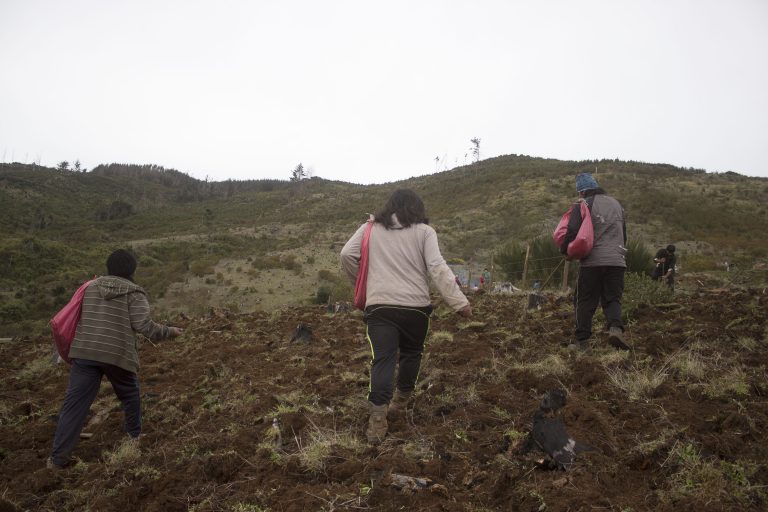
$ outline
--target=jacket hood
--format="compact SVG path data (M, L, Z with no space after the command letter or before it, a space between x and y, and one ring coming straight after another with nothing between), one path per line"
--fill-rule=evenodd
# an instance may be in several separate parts
M145 293L143 288L128 280L120 277L112 276L103 276L96 279L96 285L102 298L106 300L110 300L131 293L136 292Z

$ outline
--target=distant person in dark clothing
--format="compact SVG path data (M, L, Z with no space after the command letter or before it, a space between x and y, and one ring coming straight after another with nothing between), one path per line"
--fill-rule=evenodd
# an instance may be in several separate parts
M663 248L658 250L654 258L654 268L651 274L651 276L654 280L659 281L661 280L665 273L665 267L669 254L665 248Z
M141 432L141 412L139 383L137 373L139 367L137 333L154 340L177 337L182 333L181 329L155 323L150 317L150 310L145 291L133 282L133 276L137 263L133 255L124 250L117 250L111 254L107 260L108 275L97 278L87 287L82 304L82 315L69 353L72 363L67 391L59 416L51 454L47 462L48 468L59 469L67 465L71 453L76 445L91 405L96 398L103 375L108 378L125 411L125 431L132 438L138 438Z
M676 257L675 255L676 247L671 244L666 247L666 251L668 255L665 261L665 264L663 269L664 271L661 278L666 282L671 291L674 291L674 287L676 268Z
M581 173L576 178L576 188L581 200L585 200L590 209L594 232L594 243L591 253L581 260L574 299L576 311L576 341L568 347L585 351L588 347L588 341L592 335L592 320L598 304L601 304L609 329L609 343L618 349L629 350L630 346L626 342L624 335L624 326L621 319L621 302L623 294L626 265L626 228L623 208L617 200L609 196L599 186L590 173ZM582 222L580 208L576 207L571 215L567 233L561 249L562 254L567 254L567 245L575 239Z

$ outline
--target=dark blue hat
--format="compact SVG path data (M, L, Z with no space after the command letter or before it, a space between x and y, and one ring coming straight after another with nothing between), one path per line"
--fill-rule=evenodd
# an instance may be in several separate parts
M595 180L590 173L582 173L576 176L576 191L581 192L598 188L598 184Z

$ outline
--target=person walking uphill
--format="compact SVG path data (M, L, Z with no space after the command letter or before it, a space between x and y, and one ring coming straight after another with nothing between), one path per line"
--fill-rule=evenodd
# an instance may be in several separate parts
M590 209L594 232L594 243L591 253L580 261L580 265L575 296L576 317L575 342L569 347L584 350L588 349L588 341L592 335L592 320L598 304L602 305L603 310L609 330L609 343L618 349L629 350L630 346L626 342L624 335L624 326L621 319L621 302L623 294L626 265L626 227L623 208L619 202L605 193L589 173L581 173L576 178L576 188L581 198L585 200ZM573 209L565 239L561 248L561 253L566 254L569 243L575 239L582 221L579 207Z
M139 333L152 340L157 340L176 337L182 333L181 329L158 324L151 320L149 304L144 290L132 281L137 264L135 258L126 250L117 250L108 257L106 264L109 275L97 278L86 290L82 305L82 313L69 354L72 363L67 391L59 416L51 453L47 465L52 468L62 468L66 466L79 438L82 427L91 405L98 393L102 376L106 375L122 405L125 413L125 430L130 437L138 438L141 432L140 390L137 373L139 367L138 348L135 333Z
M367 336L372 352L369 400L370 417L366 433L369 443L380 443L388 431L387 416L390 402L393 410L405 407L412 395L419 372L425 340L429 330L432 307L430 301L430 279L450 308L465 317L471 316L471 306L457 284L453 273L441 255L435 230L429 226L423 202L416 193L408 189L399 189L394 191L384 206L375 216L368 247L368 265L365 316ZM354 284L358 272L361 244L367 222L361 226L345 245L340 254L342 269ZM393 394L393 385L398 364L396 387Z

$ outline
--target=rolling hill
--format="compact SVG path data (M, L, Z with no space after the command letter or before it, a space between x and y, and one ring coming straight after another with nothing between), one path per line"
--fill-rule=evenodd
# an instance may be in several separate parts
M768 225L768 179L746 177L733 173L716 174L664 165L610 160L571 162L509 154L452 170L389 184L364 186L315 178L297 183L275 180L207 182L155 165L103 164L86 173L15 164L0 167L0 334L13 335L39 329L82 279L101 272L105 256L116 247L133 247L141 259L137 280L146 286L159 310L200 312L209 304L249 310L310 301L328 293L342 299L350 291L337 272L336 253L367 213L377 210L394 187L411 187L422 195L447 259L488 267L494 253L508 244L547 235L574 197L573 175L582 170L592 170L603 188L620 200L626 208L630 238L652 248L672 242L678 246L679 262L687 271L716 271L724 259L748 269L768 255L764 234Z
M764 511L768 498L767 405L768 296L765 272L768 180L631 162L567 162L509 155L395 184L365 186L315 179L302 182L264 181L210 183L155 166L107 165L83 174L19 165L0 168L0 511L124 511L263 512L320 510L439 510L461 512L569 510L664 511L681 510ZM598 332L590 352L573 352L563 345L574 329L571 295L546 287L539 307L530 308L524 294L469 293L475 316L461 319L437 300L412 408L391 415L389 434L379 447L364 443L370 350L360 312L331 313L322 302L350 293L337 271L340 245L395 186L413 187L423 196L447 259L483 266L508 244L546 238L574 196L573 174L597 167L597 180L626 206L631 238L650 248L673 241L679 248L683 285L675 295L639 273L628 273L622 309L632 350L616 352ZM142 441L135 443L121 433L123 413L108 384L101 386L70 468L60 471L45 467L69 370L51 361L51 341L44 324L83 279L101 271L105 256L116 247L131 247L141 260L136 280L150 291L155 317L185 328L181 337L157 343L141 340ZM570 436L587 447L566 471L558 470L534 442L535 415L543 396L555 389L563 390L568 402L556 415ZM296 341L291 335L299 323L311 328L312 337ZM726 257L736 270L717 267Z

